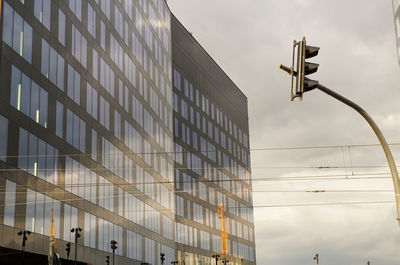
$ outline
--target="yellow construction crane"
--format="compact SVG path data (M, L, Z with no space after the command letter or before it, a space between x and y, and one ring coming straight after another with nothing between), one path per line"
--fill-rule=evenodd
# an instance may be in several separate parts
M226 211L223 204L220 204L219 207L218 212L220 216L221 228L221 247L222 255L226 256L227 255L229 251L228 238L228 226L226 216L225 217Z

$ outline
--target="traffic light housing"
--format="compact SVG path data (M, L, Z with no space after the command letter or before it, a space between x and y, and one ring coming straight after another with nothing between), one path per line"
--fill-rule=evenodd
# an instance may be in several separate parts
M300 41L298 43L295 39L293 42L292 61L292 66L290 67L284 66L286 65L279 64L279 68L291 75L291 100L293 101L297 96L301 100L304 92L307 92L314 89L318 86L318 81L309 79L306 76L314 73L318 71L319 64L308 62L305 60L317 56L320 48L319 47L311 46L307 45L305 37ZM296 81L293 80L296 78Z
M67 253L67 259L69 259L70 252L71 248L71 243L68 242L66 245L66 249L65 249Z
M307 92L313 89L318 85L318 81L309 79L306 76L314 73L318 71L319 64L308 62L305 60L317 56L320 48L319 47L309 46L305 43L307 42L304 36L300 42L294 42L294 49L297 45L297 58L296 81L296 93L295 97L299 97L302 98L304 92ZM293 94L292 97L293 100Z
M109 265L110 261L110 256L106 256L106 264Z

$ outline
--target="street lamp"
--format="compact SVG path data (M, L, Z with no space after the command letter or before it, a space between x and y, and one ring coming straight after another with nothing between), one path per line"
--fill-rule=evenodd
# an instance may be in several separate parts
M215 260L215 265L217 265L218 260L220 256L219 254L216 254L212 255L212 258L216 259Z
M31 233L30 231L24 230L23 231L19 231L17 234L20 236L22 236L22 250L23 252L26 242L27 238L28 239L26 235L30 235Z
M70 229L71 233L76 233L74 234L75 238L75 256L74 261L75 259L75 265L77 264L77 246L78 238L81 236L79 232L83 231L82 230L82 228L78 227Z
M110 242L113 256L113 265L114 265L114 260L115 250L119 247L115 246L118 244L117 243L115 240L111 240Z

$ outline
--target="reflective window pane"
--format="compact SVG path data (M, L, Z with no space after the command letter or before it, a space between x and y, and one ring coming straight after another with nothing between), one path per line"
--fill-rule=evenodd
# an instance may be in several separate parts
M0 160L5 161L7 160L7 152L8 134L8 120L4 117L0 115L0 138L2 142L2 143L0 146Z

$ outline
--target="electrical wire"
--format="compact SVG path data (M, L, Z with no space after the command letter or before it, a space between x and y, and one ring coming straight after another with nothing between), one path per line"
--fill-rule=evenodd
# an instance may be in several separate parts
M227 210L232 209L246 209L269 208L292 207L322 206L329 206L352 205L377 204L384 204L395 203L395 200L388 200L384 201L366 201L344 202L334 202L312 203L286 204L257 205L249 207L237 206L226 206L223 208ZM151 212L167 212L174 213L177 208L169 208L161 207L164 209L155 209L150 206L151 209L127 210L121 210L121 212L126 213ZM34 201L32 202L21 203L7 204L0 204L1 207L10 206L20 206L40 203L47 204L54 204L54 201ZM78 198L76 199L64 199L60 200L54 199L54 200L65 203L82 200L86 200L82 198ZM178 210L185 210L190 208L184 207L179 207ZM212 205L213 208L218 208L218 206ZM96 204L99 208L105 208L103 207ZM25 214L21 214L21 216L25 216ZM0 216L5 216L3 215L0 214ZM15 214L18 215L18 213Z
M105 155L110 156L120 156L128 154L143 155L152 155L173 154L177 154L194 153L194 154L222 152L227 153L233 153L239 151L277 151L298 150L321 149L333 149L340 148L371 147L380 146L380 144L355 144L351 145L334 145L308 146L290 147L252 148L223 149L219 148L215 150L182 151L172 151L150 152L137 152L131 151L122 153L75 153L47 155L4 155L0 156L0 158L8 158L31 157L48 157L46 156L55 157L59 157L70 156L75 157L90 156L94 155L99 156ZM389 146L400 146L400 143L390 143Z
M319 175L307 175L303 176L283 177L261 177L252 179L253 182L259 182L292 181L303 181L326 180L366 180L387 179L391 179L390 173L364 173L354 174L354 177L346 178L346 174ZM193 183L193 180L183 180L178 182L166 180L153 181L126 182L122 179L120 180L124 182L117 183L113 182L107 183L86 183L68 184L64 184L64 186L69 188L80 187L90 187L94 186L99 187L108 186L127 187L139 185L164 184L174 184L179 183L180 185L186 183ZM242 180L230 179L221 179L211 180L205 179L207 180L199 180L195 182L210 183L236 182L243 182ZM32 187L42 187L50 184L46 182L47 183L40 184L18 185L17 189L22 189ZM0 185L0 192L6 188L6 185ZM217 189L225 190L222 186L221 188L213 188L219 190ZM52 184L60 188L62 188L56 184ZM231 189L228 191L233 191L236 189Z

